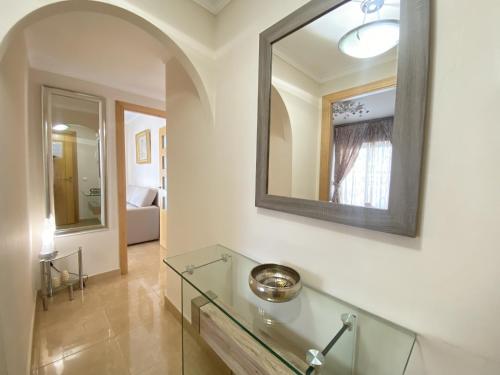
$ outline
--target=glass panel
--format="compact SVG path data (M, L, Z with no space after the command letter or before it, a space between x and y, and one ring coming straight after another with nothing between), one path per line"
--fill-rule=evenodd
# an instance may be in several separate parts
M78 230L88 227L102 226L104 222L104 211L103 184L101 176L101 104L100 99L91 99L85 95L81 95L54 89L46 89L47 98L46 103L47 130L48 134L46 142L50 148L52 160L51 166L53 213L57 231Z
M400 1L365 0L361 1L348 1L282 39L272 45L272 75L268 172L268 194L380 209L388 209L392 151L392 147L387 147L382 159L378 153L360 153L362 145L383 142L391 143L395 108L400 9ZM354 179L349 173L354 169L358 170ZM360 166L364 161L363 174Z
M283 303L273 303L262 300L252 293L248 285L248 277L251 269L258 264L250 259L221 246L217 245L171 258L167 258L165 262L178 273L194 288L255 340L255 343L263 348L295 373L302 374L308 373L307 352L311 349L322 351L343 326L342 315L348 313L355 315L354 327L344 333L325 357L325 362L321 369L321 374L349 375L356 374L383 375L399 375L403 373L415 339L415 334L347 303L308 287L304 286L298 297L291 301ZM184 293L185 304L193 299Z
M193 322L192 307L195 309L206 303L204 297L194 288L190 284L183 280L182 285L182 309L184 317L182 327L182 348L183 370L183 375L216 375L231 374L229 369L213 350L204 341L199 338L199 315L195 315L194 319L198 321Z

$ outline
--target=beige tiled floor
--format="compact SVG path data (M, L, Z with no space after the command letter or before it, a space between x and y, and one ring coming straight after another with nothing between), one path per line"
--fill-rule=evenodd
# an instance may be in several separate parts
M49 311L44 311L38 304L34 336L33 363L33 374L46 375L74 375L79 374L92 375L125 374L136 375L181 374L181 324L164 306L162 289L165 281L165 266L161 261L165 255L158 243L154 242L129 247L129 274L125 276L115 276L89 281L84 291L76 291L74 301L69 301L67 293L61 292L49 300ZM211 370L206 365L200 374L219 373L217 360L204 348L198 347L194 351L197 362L211 364ZM189 342L196 343L196 339Z

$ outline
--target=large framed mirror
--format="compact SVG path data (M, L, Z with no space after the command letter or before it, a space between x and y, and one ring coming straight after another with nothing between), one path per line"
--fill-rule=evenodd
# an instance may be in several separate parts
M313 0L260 34L256 206L401 235L416 236L427 85L429 42L429 0Z
M105 99L96 96L50 87L42 86L45 170L46 200L47 216L55 222L56 235L107 228L106 198L106 155L105 122Z

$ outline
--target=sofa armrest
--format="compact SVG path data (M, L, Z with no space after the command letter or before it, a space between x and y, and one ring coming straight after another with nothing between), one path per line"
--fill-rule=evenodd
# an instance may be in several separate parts
M133 207L127 208L127 244L131 244L155 240L159 239L160 227L159 219L160 213L159 207L155 206L149 206L147 207Z

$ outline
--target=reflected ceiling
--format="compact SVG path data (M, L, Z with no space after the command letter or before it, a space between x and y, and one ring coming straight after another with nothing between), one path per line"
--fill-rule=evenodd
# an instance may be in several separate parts
M397 58L397 49L395 48L382 55L367 60L352 58L342 53L338 48L338 42L345 33L362 24L364 15L360 7L361 1L351 1L318 19L297 32L291 34L274 45L273 52L290 64L304 73L318 83L323 83L335 78L341 77L362 69L366 69L367 65L379 65L393 61ZM384 5L380 11L380 18L399 19L399 0L386 0ZM377 12L366 16L366 23L378 19Z

